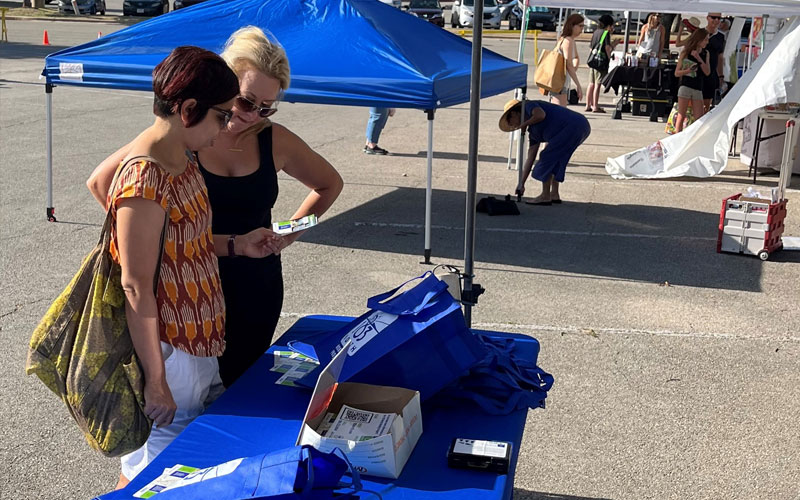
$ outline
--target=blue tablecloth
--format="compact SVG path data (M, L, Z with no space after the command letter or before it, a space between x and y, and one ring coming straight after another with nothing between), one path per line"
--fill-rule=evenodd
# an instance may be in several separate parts
M289 340L301 340L312 334L338 329L353 318L333 316L308 316L300 319L230 388L212 405L180 434L159 456L124 489L103 495L101 500L132 499L134 493L161 474L164 469L179 463L196 467L208 467L234 459L278 450L295 444L311 392L274 384L280 374L269 370L273 365L272 351L286 345ZM378 491L385 500L398 499L511 499L515 469L527 413L526 409L504 416L487 416L474 404L467 402L448 407L438 406L435 397L422 406L423 433L401 475L397 480L363 477L364 489ZM453 469L447 466L446 454L454 437L506 441L513 442L511 468L509 474ZM518 351L526 357L536 359L539 349L538 341L522 335L481 331L492 337L515 337ZM371 496L363 493L362 498L367 499Z

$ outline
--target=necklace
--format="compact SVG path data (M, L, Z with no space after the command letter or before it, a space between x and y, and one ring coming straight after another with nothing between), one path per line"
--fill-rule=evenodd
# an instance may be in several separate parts
M243 152L243 149L237 148L228 148L228 151L233 152Z

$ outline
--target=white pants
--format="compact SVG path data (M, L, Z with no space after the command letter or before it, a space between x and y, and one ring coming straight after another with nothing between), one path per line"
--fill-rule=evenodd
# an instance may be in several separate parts
M224 391L216 357L197 357L175 348L164 342L160 342L165 365L166 381L177 407L173 422L167 426L157 427L153 425L148 441L140 448L121 457L122 474L129 480L133 479L196 417L203 412L206 407Z

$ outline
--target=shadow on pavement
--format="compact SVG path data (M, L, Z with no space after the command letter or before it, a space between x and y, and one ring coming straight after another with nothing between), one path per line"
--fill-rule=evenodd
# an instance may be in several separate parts
M604 497L589 497L557 494L540 492L525 490L518 488L514 488L513 495L513 500L611 500L610 498Z
M716 253L718 215L679 208L641 205L620 205L567 200L563 204L544 207L517 204L522 215L493 217L477 213L475 259L481 265L500 264L544 271L593 276L609 279L709 288L761 292L760 281L763 263L755 257ZM423 256L425 189L400 188L329 219L303 237L304 242L348 248ZM462 260L464 253L464 214L465 196L463 192L435 190L433 194L431 244L433 263L446 259ZM775 254L775 261L793 262L790 252Z
M15 42L5 42L2 44L3 50L3 59L32 59L39 58L43 59L48 55L67 48L68 46L43 45Z

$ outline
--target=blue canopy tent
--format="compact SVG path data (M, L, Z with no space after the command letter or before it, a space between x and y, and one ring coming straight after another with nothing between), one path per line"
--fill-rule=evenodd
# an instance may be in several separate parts
M211 0L196 6L157 17L88 43L51 54L45 60L47 103L47 217L53 221L52 182L52 87L65 85L152 91L151 71L177 45L196 45L219 53L232 31L247 25L255 25L271 32L286 49L291 65L291 86L286 93L285 101L304 103L413 108L425 110L428 118L428 139L425 232L425 261L430 262L430 244L433 117L435 109L470 101L471 56L472 44L423 20L375 0ZM527 67L493 52L482 49L482 98L526 85Z

